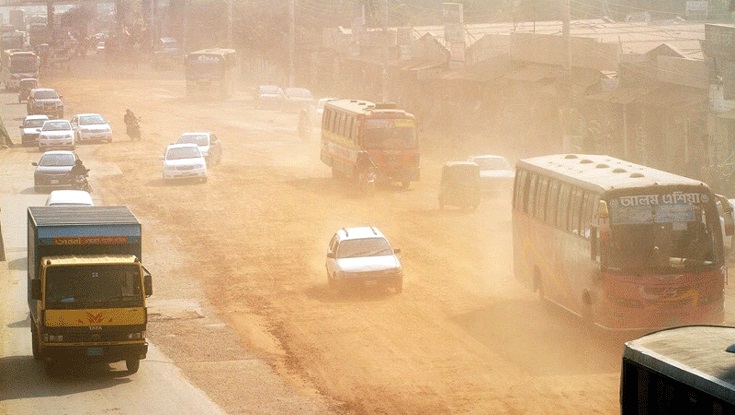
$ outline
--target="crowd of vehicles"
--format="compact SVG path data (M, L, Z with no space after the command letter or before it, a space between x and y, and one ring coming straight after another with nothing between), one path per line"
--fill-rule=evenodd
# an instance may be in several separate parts
M689 324L720 324L724 318L724 295L726 268L722 234L715 196L706 183L607 156L570 154L543 156L520 160L517 164L512 210L514 258L514 272L519 282L539 294L542 300L554 303L594 325L611 330L647 330Z
M140 361L146 357L148 349L146 338L147 313L146 298L152 294L152 277L142 264L142 225L126 206L43 206L28 208L28 257L27 270L28 304L31 320L32 353L35 359L43 362L47 371L52 373L59 365L91 361L112 362L125 361L128 373L138 372Z

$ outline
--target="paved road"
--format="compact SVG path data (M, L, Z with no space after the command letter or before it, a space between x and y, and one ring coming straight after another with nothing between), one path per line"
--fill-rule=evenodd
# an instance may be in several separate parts
M0 151L0 211L6 261L0 263L0 336L0 414L14 414L84 413L91 414L113 413L120 414L221 414L225 413L202 392L190 384L171 360L151 343L147 359L141 362L140 371L133 376L126 376L124 363L91 366L69 371L52 379L45 375L41 364L35 362L31 355L30 329L26 301L26 210L28 206L43 205L46 195L33 193L33 168L30 163L38 159L39 154L32 149L13 148ZM25 106L17 104L16 94L4 93L0 95L0 113L11 135L17 140L19 122L25 115ZM117 172L116 166L89 162L87 166L94 171L97 178ZM94 150L94 146L79 147L78 152L83 159Z

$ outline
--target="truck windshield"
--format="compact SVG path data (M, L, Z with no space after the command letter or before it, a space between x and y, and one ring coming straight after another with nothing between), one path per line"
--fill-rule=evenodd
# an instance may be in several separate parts
M139 266L132 264L121 265L117 264L111 265L98 264L93 266L88 265L80 266L52 266L48 268L46 276L46 291L45 300L47 309L76 309L110 307L116 308L125 307L143 306L143 299Z

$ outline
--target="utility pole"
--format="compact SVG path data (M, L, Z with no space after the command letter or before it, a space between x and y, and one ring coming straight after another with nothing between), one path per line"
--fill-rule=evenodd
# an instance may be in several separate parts
M289 3L289 74L288 83L289 87L293 87L295 82L295 66L294 62L295 48L295 0L290 0Z
M562 14L562 31L564 46L564 59L565 59L563 72L564 92L565 105L572 105L572 99L571 81L572 75L571 73L572 69L572 43L570 31L570 0L564 0Z
M387 0L382 0L382 24L383 48L382 71L382 80L381 78L382 90L381 95L382 102L387 102L388 98L387 84L388 78L388 32L387 28L388 14L388 5Z
M228 21L227 28L227 48L233 48L233 0L227 0L227 23Z

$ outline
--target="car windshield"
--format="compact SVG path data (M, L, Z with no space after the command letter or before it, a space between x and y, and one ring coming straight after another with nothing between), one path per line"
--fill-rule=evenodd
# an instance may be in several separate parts
M391 255L392 251L389 244L385 238L366 238L364 239L346 240L339 244L337 252L337 258L344 258L367 257L374 256Z
M482 170L512 170L510 163L506 159L497 157L476 157L471 160L479 165Z
M27 128L33 128L42 127L46 120L44 119L32 119L30 120L26 120L24 123L24 127Z
M73 166L75 163L75 158L73 154L44 154L40 160L39 163L40 166Z
M47 121L43 124L42 131L56 131L71 130L71 124L67 121Z
M38 91L33 94L34 99L58 99L59 97L56 91L50 90L44 90L42 91Z
M166 160L174 160L196 158L201 158L201 153L197 147L175 147L169 149L166 156Z
M80 116L79 119L79 124L82 125L88 125L105 124L106 120L100 115L96 114L91 114L93 115L88 115Z
M199 146L204 146L208 145L208 139L207 135L202 134L198 135L188 134L180 136L177 142L181 144L185 144L190 143L195 144Z

